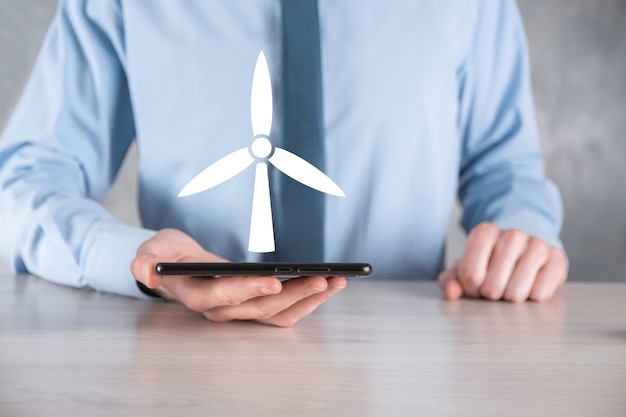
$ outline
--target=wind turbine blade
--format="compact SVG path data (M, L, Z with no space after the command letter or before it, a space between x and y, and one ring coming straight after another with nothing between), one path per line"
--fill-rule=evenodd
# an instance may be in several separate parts
M275 147L273 156L268 161L285 174L297 181L321 192L341 197L345 197L343 191L327 176L310 163L294 154L281 148Z
M215 162L197 175L179 192L178 197L183 197L193 195L209 189L226 181L243 171L254 162L254 158L250 155L247 147L229 154Z
M256 166L255 180L252 209L248 250L252 252L264 253L269 252L274 252L275 247L271 204L268 171L267 163L259 162Z
M253 132L254 136L261 135L269 136L271 129L273 113L272 92L270 75L266 59L263 52L261 50L257 60L253 77L251 93L251 119Z

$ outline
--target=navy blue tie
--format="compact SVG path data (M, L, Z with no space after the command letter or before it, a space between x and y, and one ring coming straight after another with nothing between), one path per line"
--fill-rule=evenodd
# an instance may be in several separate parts
M317 0L282 0L282 70L283 148L299 156L324 172L325 155L324 149L322 103L322 82L320 58L320 44ZM299 183L281 173L280 201L278 207L276 250L276 259L280 261L324 261L324 194Z

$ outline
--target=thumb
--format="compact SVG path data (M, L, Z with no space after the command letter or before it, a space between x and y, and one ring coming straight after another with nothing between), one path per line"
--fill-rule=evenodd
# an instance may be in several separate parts
M437 281L440 288L444 295L445 299L450 300L457 300L462 296L463 292L463 288L458 278L457 270L458 260L451 265L451 267L441 272L438 277Z
M131 272L134 277L149 288L154 289L161 285L163 278L155 272L155 266L158 261L158 257L156 255L149 253L145 253L143 254L139 254L131 261Z

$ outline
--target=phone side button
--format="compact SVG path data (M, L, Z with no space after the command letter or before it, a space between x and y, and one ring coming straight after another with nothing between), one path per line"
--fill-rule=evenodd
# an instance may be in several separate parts
M297 271L299 273L314 274L318 274L322 275L326 273L330 272L330 268L326 267L307 267L305 268L298 268Z

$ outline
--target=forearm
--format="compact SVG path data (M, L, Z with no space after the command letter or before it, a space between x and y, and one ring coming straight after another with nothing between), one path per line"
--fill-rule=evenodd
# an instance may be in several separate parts
M135 135L133 114L124 66L125 59L124 38L121 9L113 2L61 1L28 84L0 141L0 255L16 271L27 271L58 283L142 297L128 268L138 246L154 234L150 231L125 225L112 217L98 202L108 190Z
M4 228L0 242L0 253L5 262L16 271L29 272L57 283L79 287L88 287L104 291L141 297L128 268L138 246L153 235L152 231L126 225L113 218L99 203L87 197L82 171L79 164L74 160L55 151L30 145L24 145L16 149L3 149L0 153L0 216Z
M459 71L460 93L460 103L459 126L462 137L459 195L464 211L462 222L467 232L483 221L493 222L503 229L518 229L529 235L538 237L553 246L562 248L559 236L562 220L562 206L558 190L552 182L546 177L531 92L527 47L520 16L513 1L503 1L493 5L484 5L475 27L476 36Z

